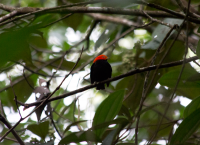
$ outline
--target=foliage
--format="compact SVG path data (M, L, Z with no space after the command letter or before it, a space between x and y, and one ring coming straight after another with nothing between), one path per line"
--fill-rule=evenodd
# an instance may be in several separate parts
M30 145L34 144L43 145L75 143L79 145L84 144L122 145L151 144L161 144L161 142L172 145L188 144L195 145L199 144L200 130L199 126L200 114L200 79L198 59L200 55L200 34L199 21L200 12L199 8L200 2L196 0L190 2L190 12L187 16L188 0L167 0L163 1L153 0L114 0L108 1L56 0L37 0L33 1L23 0L19 1L15 0L10 1L2 0L0 6L0 122L1 138L1 144L11 145L24 144ZM104 54L109 57L108 61L112 67L112 79L109 86L104 90L96 91L95 84L91 86L89 76L90 68L95 57L100 54ZM9 128L15 125L14 130L5 135ZM64 77L70 72L65 81Z

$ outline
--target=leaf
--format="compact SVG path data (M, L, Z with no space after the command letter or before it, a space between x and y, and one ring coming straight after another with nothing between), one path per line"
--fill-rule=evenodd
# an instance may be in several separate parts
M184 112L184 118L185 118L191 114L192 113L199 108L200 108L200 96L198 97L193 100L192 101L185 109Z
M33 34L29 36L28 41L30 45L37 49L47 49L48 47L47 42L42 36L34 34L33 36Z
M32 93L33 92L32 88L28 85L26 80L24 79L15 85L13 87L18 100L22 102L26 102L26 101ZM14 100L13 102L14 96L12 88L9 88L9 89L5 91L0 93L0 98L3 104L8 104L6 105L11 106L15 109L13 110L17 110L16 104ZM31 77L27 78L28 82L33 86L34 86L37 80L37 75L32 75ZM13 79L12 80L13 84L14 82L19 80L23 78L24 77L17 77Z
M35 30L32 28L25 28L18 30L14 31L10 31L4 32L0 34L0 56L1 60L0 63L0 67L4 66L8 61L17 61L22 59L23 60L27 61L31 63L31 52L28 44L26 40L30 33L31 33ZM10 42L12 43L8 43L8 41Z
M200 40L199 39L197 46L196 53L198 57L199 59L200 57Z
M200 85L200 81L188 81L188 79L192 76L197 73L189 64L186 64L185 68L182 74L181 79L178 86L177 91L178 95L182 95L192 99L195 98L200 95L199 89ZM177 82L178 77L180 73L181 67L178 67L180 68L168 72L163 75L162 76L158 81L161 85L166 86L170 88L174 88Z
M107 127L112 124L121 124L125 122L128 122L128 120L124 118L117 118L117 119L105 122L102 123L95 126L93 126L89 129L91 130L95 130L100 129Z
M82 120L74 122L67 126L63 133L63 134L67 132L72 126L75 126L79 124L80 123L88 121L86 120Z
M170 144L170 145L181 144L182 144L193 134L200 124L200 108L199 108L196 110L183 120L181 124L179 126L175 133L172 137Z
M27 129L29 130L35 134L39 136L44 140L48 133L49 129L49 121L46 121L39 124L36 124L28 125Z
M118 143L120 144L115 144L118 145L135 145L135 143ZM152 143L152 145L153 145L153 144Z
M193 75L186 80L188 81L200 81L200 73L197 73Z
M167 27L163 25L159 24L155 29L152 34L152 41L149 42L145 45L141 47L144 49L153 49L153 50L157 49L160 44L163 40L166 35L170 30L172 28ZM181 24L182 22L182 20L173 18L165 18L163 22L168 23L170 23L172 25L177 24ZM172 35L174 31L173 29L173 32L170 34Z
M83 19L83 14L74 14L63 20L63 21L66 25L74 29L74 31L76 31L78 27L81 23ZM65 14L66 15L61 15L63 16L67 15Z
M111 120L114 119L114 118L118 113L122 105L122 103L124 96L124 91L122 90L118 91L117 91L111 94L101 103L97 109L93 120L93 125L91 126L95 126L97 125ZM100 137L101 137L106 129L106 126L105 128L97 130L94 132Z
M106 136L107 137L103 140L102 145L111 145L114 139L114 138L116 135L118 131L118 128L117 128L113 130Z
M117 25L113 24L109 24L102 33L98 40L96 42L94 48L96 52L97 49L98 48L109 39L110 36L115 29Z
M78 143L82 141L88 141L97 142L101 142L101 141L95 133L91 131L79 131L81 132L76 132L72 133L67 136L64 137L59 143L59 145L69 144L69 143L73 142Z
M65 60L64 59L60 68L60 70L65 70L69 71L74 67L75 63L75 62ZM56 61L52 64L53 68L56 68L57 69L61 61L60 59ZM76 67L79 67L81 64L82 63L78 63ZM52 61L51 59L50 61Z

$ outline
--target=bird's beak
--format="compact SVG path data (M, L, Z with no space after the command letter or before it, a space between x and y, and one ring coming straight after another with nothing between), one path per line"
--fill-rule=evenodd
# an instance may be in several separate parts
M108 56L107 59L110 59Z

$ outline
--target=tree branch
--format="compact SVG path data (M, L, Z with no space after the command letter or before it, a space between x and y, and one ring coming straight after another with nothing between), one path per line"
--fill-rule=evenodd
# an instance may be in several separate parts
M115 81L123 78L126 77L136 74L148 71L155 70L158 66L159 65L154 65L152 66L141 68L136 69L124 74L108 79L104 81L100 82L97 84L88 85L88 86L72 91L58 96L56 97L51 98L46 102L50 102L56 100L62 99L69 96L74 95L74 94L82 92L92 88L95 88L98 84L102 84L106 84L104 83ZM166 63L162 65L159 66L159 69L164 68L172 67L176 66L181 65L183 64L183 60L179 60L181 61L170 62L172 63ZM41 100L40 102L36 102L28 104L24 104L24 103L18 101L19 104L23 106L26 106L27 108L33 106L35 106L41 103ZM199 57L196 56L186 59L186 63L199 59L197 58Z

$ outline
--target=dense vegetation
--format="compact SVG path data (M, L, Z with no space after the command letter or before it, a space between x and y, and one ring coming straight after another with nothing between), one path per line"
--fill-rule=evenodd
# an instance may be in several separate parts
M108 1L100 0L89 1L73 0L1 0L0 9L0 118L1 144L9 145L24 144L40 144L44 145L59 144L98 144L107 145L116 144L121 145L154 144L168 144L172 145L179 144L195 145L199 144L200 131L199 127L200 121L200 76L198 72L199 68L200 46L198 42L200 35L199 31L200 17L200 0L122 0L112 0ZM103 53L109 57L108 61L112 67L112 78L102 82L110 82L110 86L103 90L95 90L97 84L90 84L90 68L95 57Z

